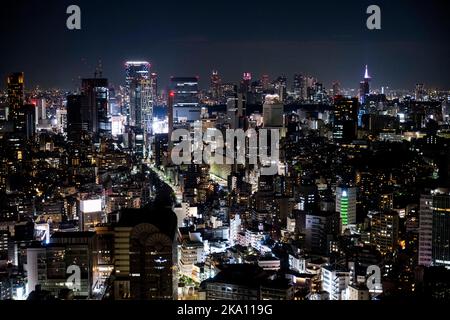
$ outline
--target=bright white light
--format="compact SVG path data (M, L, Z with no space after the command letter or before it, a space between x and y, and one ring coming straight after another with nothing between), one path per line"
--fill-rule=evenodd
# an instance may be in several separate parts
M84 200L80 201L80 211L85 213L89 213L98 212L102 211L102 200L100 199L96 199L92 200Z

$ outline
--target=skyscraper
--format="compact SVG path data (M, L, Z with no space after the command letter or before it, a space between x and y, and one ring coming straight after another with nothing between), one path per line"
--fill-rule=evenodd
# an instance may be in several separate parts
M200 120L201 109L199 105L198 90L198 77L171 77L171 89L174 93L173 116L173 122L192 122Z
M220 76L216 70L214 70L212 71L210 87L211 95L212 99L216 100L216 101L220 98L221 94L220 90L221 88L221 80Z
M432 200L432 196L428 194L422 194L420 198L419 217L419 259L418 264L427 267L431 266L432 260L432 243L433 219Z
M243 75L241 82L240 91L241 93L246 94L250 91L251 87L251 84L252 76L250 72L244 72Z
M91 78L87 79L82 79L82 115L84 122L88 124L88 131L94 134L111 134L111 123L109 118L108 105L109 90L108 87L108 80L104 78Z
M370 91L370 86L369 82L371 81L371 77L369 75L368 68L367 64L365 67L365 71L364 78L360 83L359 96L359 100L361 104L365 104L366 100L366 97L369 95Z
M344 230L346 226L356 223L356 199L357 201L356 192L356 187L341 186L336 188L336 211L340 214L342 229Z
M358 115L358 102L356 98L346 98L342 96L335 97L334 108L333 137L337 141L345 140L343 141L350 141L356 139L357 135Z
M14 119L14 115L17 111L24 103L25 96L24 95L24 72L19 72L11 74L7 77L7 92L8 98L7 100L10 114Z
M125 100L128 124L133 127L136 127L148 134L151 134L153 114L153 99L152 88L157 85L156 82L156 74L150 74L150 63L145 61L128 61L126 64L126 96Z
M450 269L450 194L439 194L434 196L433 195L432 207L433 211L432 218L432 262L434 266L443 266Z
M264 127L283 127L284 121L284 106L280 99L279 95L266 95L264 104L263 105L263 117Z
M67 98L67 130L68 140L73 142L74 141L78 141L81 139L81 135L82 131L87 131L87 123L83 123L82 110L82 95L68 95Z

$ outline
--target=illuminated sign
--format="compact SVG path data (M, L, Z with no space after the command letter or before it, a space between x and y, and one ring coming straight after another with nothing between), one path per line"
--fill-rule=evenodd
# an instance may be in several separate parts
M84 200L80 201L80 211L85 213L89 213L98 212L102 211L102 200L100 199L96 199L92 200Z

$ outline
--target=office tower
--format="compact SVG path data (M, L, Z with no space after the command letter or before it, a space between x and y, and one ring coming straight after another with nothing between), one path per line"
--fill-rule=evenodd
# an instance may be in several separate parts
M433 266L443 266L450 269L450 194L443 194L437 194L433 196L432 205L433 212L432 215L432 262Z
M239 128L243 129L245 124L246 106L246 100L244 94L238 93L234 98L228 98L227 103L227 122L230 126L231 129L239 129Z
M279 95L266 95L264 104L263 105L263 117L264 127L269 128L276 128L283 127L284 123L284 106L280 99Z
M251 83L252 77L251 73L247 72L246 71L243 75L241 82L240 91L241 93L246 94L250 91L251 87Z
M212 72L210 86L210 90L212 99L217 101L221 96L221 91L220 93L221 85L221 80L220 76L216 70L213 70Z
M24 103L25 96L24 93L24 72L19 72L8 75L7 80L7 94L8 96L7 103L9 107L9 112L12 118L14 118L14 116L18 111L18 110Z
M301 74L295 74L294 77L292 88L292 90L294 94L298 99L302 100L302 93L304 84L303 77Z
M339 95L341 94L341 90L340 83L336 81L332 83L334 84L332 86L333 92L333 94L334 96Z
M423 101L426 94L426 92L424 88L424 84L422 83L417 83L415 89L415 100L418 101Z
M340 231L340 218L338 212L316 212L318 211L306 214L305 221L305 245L306 249L312 252L320 254L329 254L330 242L336 239Z
M81 138L82 131L87 131L87 123L83 121L82 112L82 95L68 95L67 98L67 132L68 140L73 142L77 141L80 142Z
M82 115L83 122L87 123L87 130L94 135L98 134L102 135L111 134L111 123L109 117L108 103L109 97L108 80L104 78L91 78L87 79L82 79Z
M31 139L34 135L36 126L35 122L35 118L36 114L34 105L25 104L18 107L15 112L14 124L15 128L15 132L23 136L27 139Z
M267 74L263 75L262 75L261 79L261 83L263 91L266 92L270 89L270 82L269 75L265 75Z
M151 134L153 117L153 93L152 95L153 86L157 86L156 74L150 74L150 63L143 61L128 61L126 64L126 99L125 97L128 125L132 126L144 131L145 136Z
M399 220L399 216L397 212L393 211L386 211L384 212L377 212L372 215L371 222L371 229L370 236L371 244L374 245L381 254L384 255L393 253L396 248L398 237Z
M132 118L137 116L132 114L131 106L132 90L138 90L140 93L141 89L140 82L143 80L150 80L150 70L151 66L149 62L145 61L127 61L125 64L125 72L126 76L125 83L124 109L129 124L131 124ZM136 96L136 93L133 95Z
M340 215L342 228L342 232L348 225L356 224L356 199L357 201L356 187L341 186L336 188L336 210Z
M433 222L432 195L428 194L422 194L420 198L419 217L419 242L418 263L419 265L428 267L431 266L432 260L432 244Z
M333 137L337 141L350 141L356 139L357 135L358 115L358 102L356 98L346 98L342 96L335 97L334 108Z
M198 90L198 77L171 77L171 89L174 93L173 108L173 120L175 123L184 122L194 122L200 120L201 109L199 105Z
M365 68L365 72L363 81L360 82L359 97L359 101L362 105L365 104L366 100L366 98L370 93L370 84L371 78L369 75L368 71L368 67L366 64Z
M151 207L153 208L133 209L122 210L118 224L114 227L115 241L114 256L116 275L114 283L114 299L157 300L169 300L177 298L177 248L176 241L177 219L175 214L170 208L164 207Z
M153 104L156 103L158 96L158 77L157 73L153 72L152 72L150 76L151 82L151 92L152 100Z
M172 90L170 90L167 99L167 104L168 124L168 144L169 164L170 162L171 156L171 152L173 145L172 139L172 135L174 127L174 106L175 92Z
M274 89L276 94L278 95L281 102L284 101L287 95L287 78L284 76L279 76L273 83Z
M47 103L45 98L40 98L42 99L32 99L32 103L35 107L35 122L36 126L43 122L47 117L46 116Z

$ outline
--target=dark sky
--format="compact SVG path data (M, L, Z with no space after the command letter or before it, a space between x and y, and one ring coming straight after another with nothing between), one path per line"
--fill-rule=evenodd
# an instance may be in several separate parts
M28 89L36 85L73 89L79 84L79 77L91 77L98 59L102 59L104 74L114 84L121 84L124 80L123 61L135 59L149 60L160 77L161 86L166 85L170 76L199 75L202 88L208 86L211 69L218 69L223 80L238 82L243 71L251 71L256 78L268 73L272 78L285 73L290 81L294 72L314 75L329 88L332 80L339 80L344 87L356 87L362 76L364 65L368 63L374 86L411 89L416 82L423 82L429 87L450 88L450 5L448 0L413 1L409 0L342 0L326 1L276 0L272 1L234 0L187 1L169 0L165 1L141 0L114 1L92 0L23 0L0 3L0 34L1 48L0 73L3 79L8 72L25 71ZM82 11L82 31L69 31L66 27L66 7L71 4L78 4ZM371 4L378 4L382 11L382 30L372 32L366 28L366 7Z

